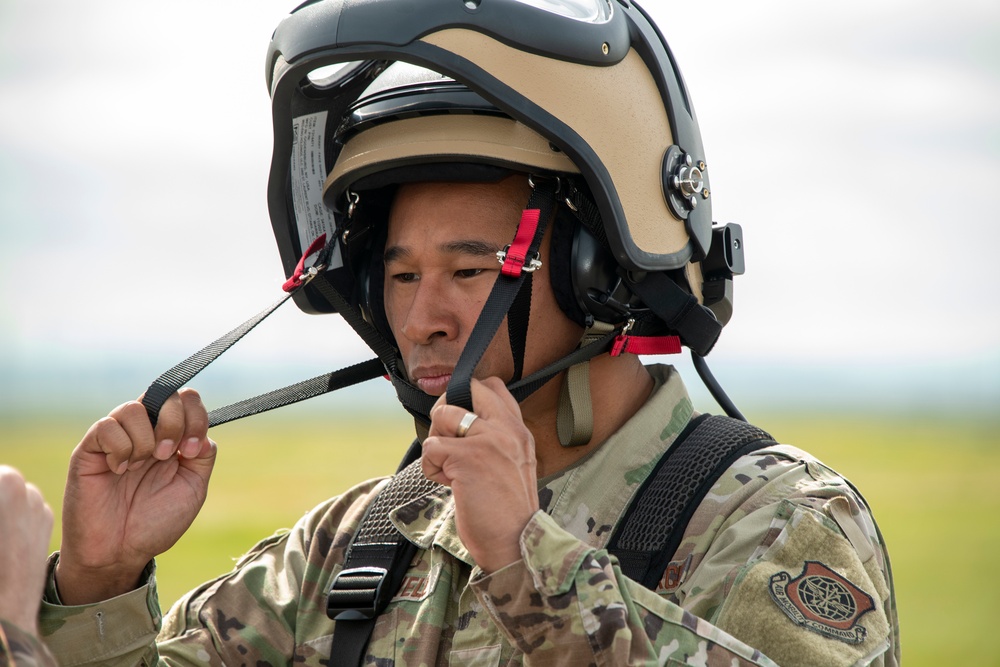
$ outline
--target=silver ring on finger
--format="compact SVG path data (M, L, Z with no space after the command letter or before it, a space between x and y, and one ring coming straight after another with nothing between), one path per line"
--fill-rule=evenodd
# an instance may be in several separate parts
M465 414L461 420L456 431L456 437L465 437L472 425L478 417L475 413L470 411Z

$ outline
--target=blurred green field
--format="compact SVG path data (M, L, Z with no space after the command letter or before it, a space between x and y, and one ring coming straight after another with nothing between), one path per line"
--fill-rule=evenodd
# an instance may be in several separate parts
M781 440L809 450L859 485L872 506L890 548L900 609L905 665L1000 665L1000 647L990 638L1000 617L996 602L1000 597L1000 580L992 573L1000 553L1000 490L995 480L1000 470L1000 418L961 419L957 417L844 415L752 415L752 420ZM192 528L172 550L158 559L161 601L165 608L191 587L231 568L234 560L258 540L283 527L290 527L308 508L361 480L392 472L411 438L412 427L404 415L332 413L326 420L292 409L218 427L211 435L219 444L219 458L206 506ZM0 461L19 468L44 491L58 518L53 547L57 546L59 508L68 455L92 418L34 418L23 415L3 417L5 436Z

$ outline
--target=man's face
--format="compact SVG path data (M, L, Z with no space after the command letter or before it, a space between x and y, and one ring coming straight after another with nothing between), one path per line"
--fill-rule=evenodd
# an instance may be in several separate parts
M387 320L399 347L408 376L423 392L436 397L443 394L500 270L495 253L511 242L531 190L525 177L514 176L495 184L424 183L403 185L395 198L390 217L384 258L385 264L384 302ZM570 352L578 342L583 331L560 312L550 287L548 265L548 235L540 248L544 266L534 273L531 312L524 364L525 375ZM514 366L505 322L484 354L474 375L478 378L496 376L507 382L512 378Z

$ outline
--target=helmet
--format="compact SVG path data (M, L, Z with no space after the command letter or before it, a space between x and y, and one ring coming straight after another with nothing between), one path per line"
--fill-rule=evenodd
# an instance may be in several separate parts
M713 227L707 169L698 124L680 74L659 30L634 0L312 0L299 7L276 28L266 59L266 78L273 105L274 147L268 186L269 213L286 274L291 275L305 248L323 233L334 239L325 275L340 294L390 337L380 319L378 262L367 262L377 247L394 186L413 180L496 180L513 171L558 178L560 210L555 216L561 256L553 259L553 282L562 311L585 326L639 321L645 332L674 333L699 354L707 354L731 313L733 275L742 272L742 237L738 225ZM294 296L299 307L308 312L330 312L339 308L311 284Z

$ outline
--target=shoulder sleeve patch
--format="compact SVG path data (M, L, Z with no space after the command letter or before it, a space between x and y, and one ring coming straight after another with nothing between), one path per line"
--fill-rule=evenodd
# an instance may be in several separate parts
M749 563L739 574L719 613L717 625L784 666L801 665L866 663L888 647L889 626L881 597L885 588L873 581L851 543L820 512L799 506L795 511L780 535L760 559Z
M814 561L806 561L804 569L797 577L792 578L788 572L781 571L770 578L770 591L772 599L794 623L819 634L853 644L860 644L866 639L867 629L858 623L860 618L874 609L874 602L871 596L822 563Z

